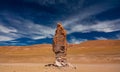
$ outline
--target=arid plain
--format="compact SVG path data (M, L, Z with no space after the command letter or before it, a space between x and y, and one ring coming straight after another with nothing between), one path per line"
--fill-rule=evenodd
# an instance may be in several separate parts
M53 52L52 51L52 45L48 44L35 45L29 46L1 46L0 49L0 72L120 72L120 40L98 40L94 41L90 41L84 42L80 44L69 44L68 47L67 56L68 62L72 64L72 65L76 67L76 69L75 69L71 67L60 68L52 67L45 67L44 65L48 64L53 63L55 59L54 56L55 56Z

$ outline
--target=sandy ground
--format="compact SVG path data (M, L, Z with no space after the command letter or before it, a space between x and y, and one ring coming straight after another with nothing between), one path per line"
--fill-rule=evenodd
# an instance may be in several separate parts
M45 64L39 63L0 63L0 72L120 72L120 64L74 64L76 67L76 69L74 69L70 67L62 68L48 67L44 67Z
M72 48L68 48L68 52L67 59L68 57L68 62L72 63L75 67L76 65L76 69L74 69L70 67L61 68L51 67L45 67L44 65L51 63L53 63L55 60L55 56L53 52L52 51L52 46L50 45L37 45L33 46L26 46L20 47L12 46L4 47L0 47L0 72L120 72L120 46L106 47L101 47L97 46L93 47L85 47L73 46L69 46Z

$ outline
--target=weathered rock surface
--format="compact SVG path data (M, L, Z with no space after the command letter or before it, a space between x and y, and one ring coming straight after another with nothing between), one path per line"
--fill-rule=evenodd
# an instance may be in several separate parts
M53 39L53 51L55 54L56 58L55 65L60 66L67 66L67 57L66 59L67 51L67 44L66 35L66 31L63 27L62 24L58 23L57 27L54 38Z
M55 64L48 64L44 66L49 66L62 67L67 67L65 66L69 67L69 66L75 69L77 68L75 67L71 64L67 62L67 58L66 57L67 53L67 49L68 45L67 47L68 43L67 45L66 35L67 35L66 31L63 27L62 24L58 23L57 27L53 40L53 45L52 43L53 49L54 54L55 52L55 59L56 59L54 63Z

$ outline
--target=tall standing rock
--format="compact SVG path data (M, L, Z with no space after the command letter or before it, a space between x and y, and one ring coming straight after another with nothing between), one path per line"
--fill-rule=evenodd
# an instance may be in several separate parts
M67 45L66 34L67 34L65 29L63 27L61 23L58 23L57 27L53 40L53 45L52 43L53 47L53 52L54 52L56 57L54 58L56 59L54 64L48 64L44 66L51 66L60 67L64 67L68 66L69 67L73 67L75 69L77 68L75 67L71 64L67 62L67 57L66 59L67 51L67 47L68 43Z
M68 65L67 62L67 57L66 59L67 51L67 44L66 35L66 31L63 27L62 24L58 23L57 27L54 38L53 39L53 52L54 52L56 57L55 64L53 65L60 66L67 66Z

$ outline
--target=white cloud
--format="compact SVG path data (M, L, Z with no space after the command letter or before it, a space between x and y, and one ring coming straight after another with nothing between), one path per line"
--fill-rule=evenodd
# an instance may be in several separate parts
M33 40L42 39L46 38L46 36L35 36L31 38L35 39Z
M74 24L71 26L69 28L68 34L75 32L82 32L82 33L94 31L103 32L108 32L119 31L120 29L120 19L118 19L116 20L106 21L102 22L98 22L95 24L88 25L80 24L74 25Z
M67 30L68 28L68 34L75 32L89 32L93 31L106 32L111 32L120 30L120 25L119 27L120 19L116 20L109 21L99 22L95 24L93 24L87 23L91 25L85 25L80 23L83 19L88 18L91 16L93 16L101 13L117 6L119 5L115 2L110 1L112 2L107 3L109 2L100 3L91 5L91 6L81 9L79 10L81 11L77 11L79 12L75 14L77 15L73 15L69 17L62 21L63 25Z
M19 31L23 31L21 32L27 35L30 35L27 37L34 39L41 39L48 38L52 38L52 37L54 34L55 29L50 27L39 24L36 24L30 21L26 21L28 22L25 22L24 27L25 27L27 31L21 30Z
M6 41L15 39L23 37L27 37L35 40L40 39L48 38L52 38L55 32L55 28L50 27L43 25L34 23L34 22L28 20L22 19L21 20L17 19L12 19L12 17L10 21L13 21L16 22L12 24L17 26L17 28L2 26L4 25L0 25L0 31L6 34L4 35L3 35L0 39L0 41ZM75 25L73 24L67 25L67 28L69 27L68 34L76 32L84 32L82 33L94 31L105 32L111 32L120 30L120 25L119 27L120 19L116 19L118 20L115 20L100 22L99 21L95 24L88 25L80 24L75 24ZM71 43L80 43L81 41L85 41L85 39L78 39L72 38L70 42ZM65 27L66 29L66 26L64 26ZM17 25L16 23L17 21ZM3 37L4 36L4 39Z
M65 19L67 20L63 20L63 22L64 26L68 27L72 24L76 24L76 22L80 21L91 16L96 15L103 12L115 7L119 5L115 2L116 3L112 2L103 2L105 3L100 3L94 4L88 7L80 9L80 11L77 11L79 12L75 14L77 15L73 15L67 18Z
M98 40L109 40L107 38L103 37L94 37Z
M7 41L14 40L14 38L6 36L0 36L0 41Z
M1 23L0 26L0 32L3 34L0 34L0 41L8 41L16 39L16 38L19 36L15 34L17 31L18 30L12 27L8 27L3 25L3 23Z
M38 34L49 35L53 35L54 34L54 30L56 30L50 27L39 24L36 24L30 21L27 23L26 22L26 27L29 31L30 29L30 32Z
M120 24L120 19L115 20L107 21L102 22L98 22L98 23L94 25L93 24L91 28L97 31L108 32L119 31L120 29L120 27L119 22Z
M37 39L52 38L53 34L54 35L55 30L56 29L48 26L47 26L39 24L37 24L31 21L25 19L20 16L19 16L12 14L12 17L11 14L7 13L5 14L5 11L4 14L0 14L2 15L6 15L4 16L8 21L13 22L13 24L11 23L14 27L15 26L14 28L9 26L9 27L3 25L5 24L0 24L0 32L4 33L6 35L0 36L0 41L4 41L13 40L17 38L26 37L31 38L36 40ZM96 31L107 32L111 32L120 30L120 25L119 27L120 19L111 21L98 22L97 24L87 25L80 24L76 24L76 22L80 21L93 15L95 15L103 12L112 8L116 6L114 3L113 5L110 1L110 4L103 3L101 4L97 4L81 9L80 8L79 14L77 14L74 16L67 17L66 20L63 21L63 24L66 29L70 29L68 30L68 34L75 32L87 32ZM43 0L45 1L41 0L24 0L27 1L33 1L31 2L35 1L44 5L48 3L49 2L51 4L55 4L55 0ZM84 41L87 39L78 39L74 38L69 42L74 43L78 43L82 41ZM66 3L65 0L60 0L61 2ZM77 7L72 7L75 8ZM15 19L14 17L15 15Z
M25 37L37 40L37 39L52 38L53 34L54 36L54 30L56 30L50 27L38 24L36 24L31 21L20 18L22 19L19 19L9 18L9 16L8 16L5 18L11 22L14 22L11 24L15 26L14 29L11 25L7 26L4 26L4 23L0 22L0 31L2 34L0 36L0 41L10 41L20 38Z
M70 38L69 43L80 44L82 42L87 41L87 39L81 39L73 37L71 37L71 40Z
M11 37L15 39L25 37L33 39L37 40L35 39L53 38L52 37L54 34L55 28L49 27L50 26L46 26L39 24L37 24L29 20L24 19L19 16L16 17L18 18L11 18L11 15L9 13L5 13L2 15L5 15L6 19L7 20L11 22L12 22L12 26L15 26L13 27L15 28L11 27L11 24L8 28L8 26L4 26L3 22L2 24L1 22L0 28L0 32L4 33L3 37L4 36L6 36ZM3 41L5 39L0 39L0 41ZM12 39L7 39L10 40Z
M11 27L11 28L6 27L2 25L0 25L0 32L7 33L13 32L17 32L17 30Z
M4 33L3 37L4 36L7 36L15 38L13 39L25 37L33 39L37 40L35 39L53 38L52 37L54 34L55 30L56 29L49 26L46 26L41 24L37 24L30 20L25 19L18 15L16 15L12 14L12 15L8 12L1 12L0 14L4 16L6 21L8 21L12 23L8 26L9 25L5 26L3 25L6 24L1 22L3 21L0 21L1 25L0 26L0 32ZM15 28L12 27L13 25L14 27Z

